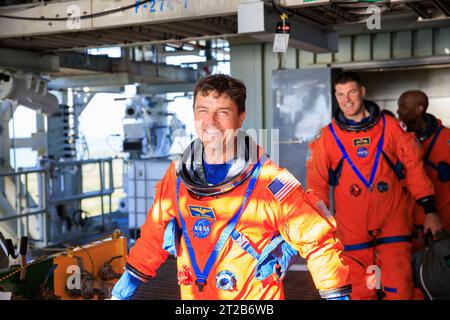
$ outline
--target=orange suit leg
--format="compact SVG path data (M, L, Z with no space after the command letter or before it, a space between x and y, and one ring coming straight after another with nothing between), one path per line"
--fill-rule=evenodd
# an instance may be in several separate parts
M367 268L371 265L375 265L375 255L374 248L365 248L367 249L348 251L344 251L342 255L345 265L349 266L349 270L352 287L351 300L377 300L376 289L370 289L367 283L369 278L370 274L367 273Z
M378 245L376 248L381 269L381 281L386 300L407 300L412 299L413 295L412 263L411 252L411 243L407 242L399 242L395 243Z

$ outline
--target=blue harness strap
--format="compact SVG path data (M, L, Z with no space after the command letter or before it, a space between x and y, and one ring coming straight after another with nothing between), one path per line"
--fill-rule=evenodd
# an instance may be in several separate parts
M241 233L234 229L231 234L231 236L232 240L253 257L258 260L260 256L247 238Z
M337 136L331 122L328 126L332 134L334 139L338 146L344 158L348 163L354 172L364 185L370 190L372 189L375 176L377 170L382 149L384 140L385 124L385 119L383 114L382 119L383 124L382 133L379 141L377 147L374 164L372 168L369 180L367 181L350 158L344 146Z
M444 161L440 161L436 163L431 162L429 158L429 157L434 146L441 132L444 127L441 125L436 131L436 132L425 154L424 159L425 164L429 166L434 169L437 173L438 177L441 182L449 182L450 180L450 165L448 162Z
M340 176L342 171L342 167L344 162L344 157L342 157L339 162L335 169L329 168L328 175L328 181L329 185L333 186L337 186L338 185Z
M405 235L401 236L393 236L376 239L376 243L377 245L394 243L401 242L411 242L411 236Z
M345 245L344 247L344 251L349 251L360 250L373 247L384 244L388 244L402 242L410 242L411 240L411 236L405 235L401 236L393 236L380 238L372 240L367 242L351 245Z
M383 150L382 153L382 154L384 158L388 164L394 172L398 180L401 180L405 178L405 170L403 164L398 159L395 165L393 162L389 157Z
M202 291L212 267L216 260L219 254L240 218L243 212L249 198L254 188L261 169L261 162L258 162L254 167L244 198L241 205L235 214L228 223L224 230L223 230L204 267L203 271L201 271L196 260L194 249L190 240L185 221L180 211L179 190L181 180L178 176L177 180L176 191L178 207L178 212L185 242L193 269L196 277L196 283L199 288L199 291Z
M393 293L397 293L397 291L398 293L397 288L383 286L383 290L387 292Z
M344 251L349 251L360 250L376 246L374 241L369 241L367 242L351 245L345 245L344 247Z
M430 144L428 147L424 156L424 161L429 165L435 168L435 164L430 161L429 158L429 157L434 146L443 128L442 124L436 131Z

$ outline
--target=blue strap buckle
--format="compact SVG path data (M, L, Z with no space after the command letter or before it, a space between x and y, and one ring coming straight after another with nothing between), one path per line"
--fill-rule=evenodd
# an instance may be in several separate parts
M206 279L202 280L197 280L199 279L195 280L195 284L196 284L199 290L199 292L203 292L203 289L207 282Z
M232 238L233 241L237 244L242 247L246 247L249 243L249 239L246 237L241 233L240 233L238 237L236 239Z

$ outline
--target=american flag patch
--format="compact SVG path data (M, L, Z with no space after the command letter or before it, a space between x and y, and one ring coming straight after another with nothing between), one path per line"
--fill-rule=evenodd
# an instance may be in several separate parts
M287 170L283 170L268 186L268 188L277 200L281 202L296 188L301 185L299 181L290 173Z

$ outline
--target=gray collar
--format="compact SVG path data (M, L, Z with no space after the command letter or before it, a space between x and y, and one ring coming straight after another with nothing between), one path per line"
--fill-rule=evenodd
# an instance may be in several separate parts
M242 130L240 129L236 131L237 151L232 165L224 181L218 185L212 185L207 183L203 166L204 152L203 144L200 139L195 139L184 152L182 156L181 161L178 165L177 174L182 180L185 185L192 191L201 195L207 195L220 193L232 189L238 181L242 180L243 175L247 175L249 171L258 160L258 156L260 148L253 139Z

